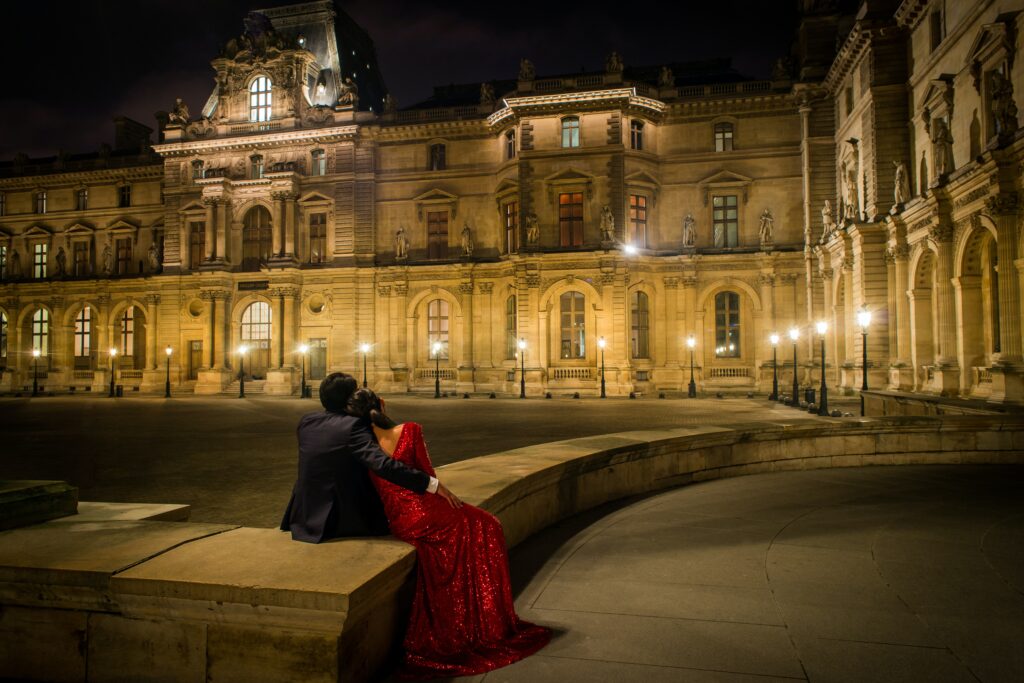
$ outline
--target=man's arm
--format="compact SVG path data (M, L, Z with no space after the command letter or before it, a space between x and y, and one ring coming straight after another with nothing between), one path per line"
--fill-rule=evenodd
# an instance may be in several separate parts
M412 468L389 456L379 447L368 428L360 421L353 426L350 436L350 445L355 456L369 469L382 478L397 485L420 494L427 492L434 493L437 489L436 479L419 470Z

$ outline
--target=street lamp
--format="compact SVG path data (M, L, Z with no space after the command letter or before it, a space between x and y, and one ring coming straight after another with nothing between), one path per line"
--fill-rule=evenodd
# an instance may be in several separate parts
M817 331L821 339L821 359L822 363L821 374L820 397L817 414L820 416L828 416L827 395L827 389L825 376L826 370L826 361L825 336L828 326L826 321L819 321L816 325Z
M865 416L864 394L868 389L868 378L867 333L868 328L871 322L872 315L870 311L863 307L857 314L857 320L862 332L862 364L863 368L862 375L861 400L861 416Z
M771 395L769 396L769 400L774 401L778 401L778 383L777 360L777 348L780 338L777 333L770 334L770 340L773 352L773 382Z
M694 350L696 343L696 339L692 335L687 338L686 343L689 349L690 357L690 378L688 388L688 398L696 398L696 386L694 376Z
M239 398L245 398L245 384L244 379L245 375L244 370L244 358L248 350L247 346L243 345L239 347L238 351L240 358L239 381L240 379Z
M34 397L38 395L38 360L41 355L41 350L38 348L34 348L32 352L33 360L33 387L32 396Z
M800 403L799 398L799 385L797 359L797 344L799 337L799 329L793 326L789 331L789 335L793 343L793 363L794 367L793 374L793 383L791 405L799 407Z
M526 399L525 382L525 355L526 345L525 338L520 338L518 341L518 345L521 364L520 393L520 399Z
M371 348L370 344L364 343L360 345L360 350L363 355L363 387L365 388L368 386L367 381L367 355Z
M435 393L434 398L440 398L440 378L439 367L440 353L442 349L442 345L439 341L432 344L432 349L435 359Z
M169 344L165 349L166 359L166 370L165 393L165 398L171 398L171 389L169 369L170 359L174 350L172 348Z
M118 353L116 348L112 347L109 351L110 359L110 374L109 397L115 397L115 359Z
M301 367L300 398L301 399L305 399L307 394L306 377L306 359L309 348L307 344L301 344L298 351L302 354Z
M606 342L604 337L600 337L597 342L601 352L601 385L600 398L606 398L605 365L605 352Z

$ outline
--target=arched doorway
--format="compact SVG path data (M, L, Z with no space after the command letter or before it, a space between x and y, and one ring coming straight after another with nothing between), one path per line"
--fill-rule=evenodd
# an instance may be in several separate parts
M249 305L242 314L240 335L241 344L247 347L247 352L245 356L245 374L247 378L258 379L265 379L270 362L270 349L272 330L270 305L266 302L258 301Z
M117 365L120 370L144 370L146 360L146 323L142 309L131 304L121 312L114 321L114 331L115 347L117 351Z
M246 213L243 224L242 239L243 243L242 256L242 270L249 272L259 271L262 267L266 266L271 256L272 242L272 234L271 217L269 212L264 206L255 206Z
M924 248L913 273L910 292L911 340L913 363L915 371L914 389L921 389L929 385L932 378L931 374L937 354L938 331L936 326L935 303L933 293L935 289L935 262L934 253L930 249Z
M990 231L977 225L968 237L962 249L958 276L955 281L958 298L957 309L959 320L960 339L961 387L975 395L986 396L991 392L991 376L988 370L992 362L992 355L1000 352L999 307L999 288L997 242Z

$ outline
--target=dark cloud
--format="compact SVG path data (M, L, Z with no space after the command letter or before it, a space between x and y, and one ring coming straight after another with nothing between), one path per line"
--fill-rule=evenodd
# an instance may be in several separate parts
M739 70L754 76L766 76L776 57L788 53L797 17L795 0L718 0L712 3L574 4L522 0L514 5L474 2L429 3L418 0L353 0L339 4L373 37L386 83L402 105L429 98L434 85L514 78L521 56L532 58L540 74L599 70L609 50L619 49L628 64L653 64L730 56ZM112 140L112 117L123 114L154 127L153 112L167 108L180 95L197 114L212 89L211 60L225 40L239 33L247 10L278 3L240 0L86 0L77 2L20 3L7 9L6 53L33 56L7 71L6 98L0 102L0 159L22 151L34 156L54 154L59 148L84 152Z

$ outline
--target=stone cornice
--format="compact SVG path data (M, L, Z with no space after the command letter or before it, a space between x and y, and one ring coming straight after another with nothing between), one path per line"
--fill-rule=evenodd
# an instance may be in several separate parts
M122 181L153 180L162 179L164 174L163 164L149 164L145 165L93 170L9 177L0 179L0 190L48 188L49 189L63 185L118 183Z
M526 114L551 113L560 112L570 109L586 109L603 106L625 106L644 111L649 114L659 116L666 111L666 104L659 100L638 95L635 87L613 89L511 97L506 97L503 101L505 106L489 116L486 121L492 128L501 125L509 117Z
M259 134L158 144L153 147L154 151L162 156L171 157L189 156L198 154L239 150L251 150L263 148L284 146L294 144L322 143L354 139L361 126L355 125L321 128L301 129L277 132L267 132Z
M894 16L897 25L913 30L925 16L927 7L930 5L930 0L905 0L897 9Z
M873 40L880 37L887 37L901 30L888 21L884 23L869 21L858 21L851 30L843 44L840 48L823 82L825 86L831 94L835 95L842 82L858 62Z

